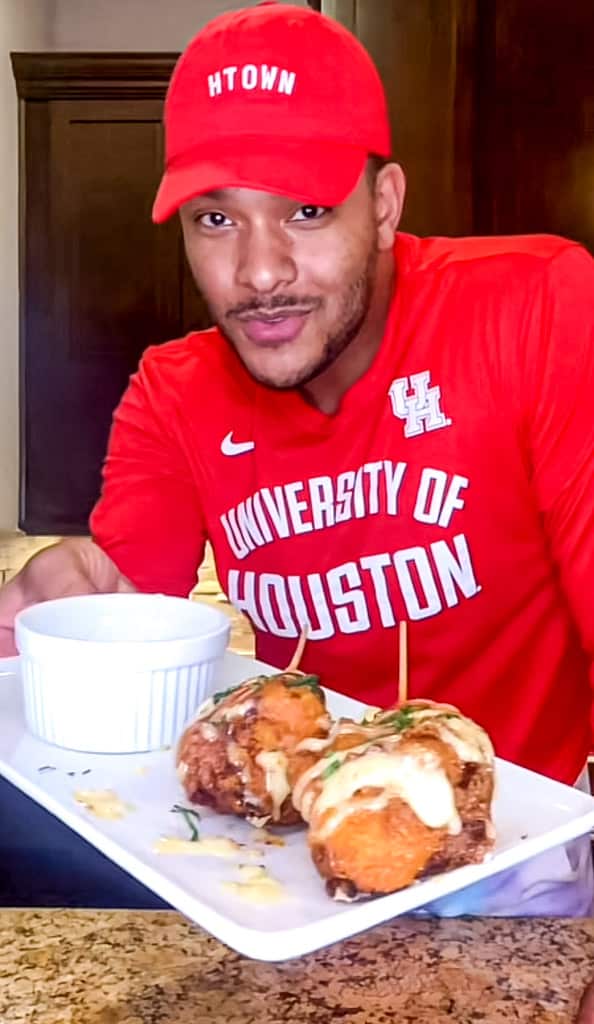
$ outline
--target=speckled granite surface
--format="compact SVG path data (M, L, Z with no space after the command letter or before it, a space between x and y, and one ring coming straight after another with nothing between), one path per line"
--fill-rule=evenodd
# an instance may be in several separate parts
M251 1024L411 1024L529 1022L533 1024L568 1024L572 1021L581 992L594 973L594 921L484 920L411 921L402 919L314 955L277 965L254 962L238 956L173 912L106 911L6 911L0 911L0 1021L4 1024Z

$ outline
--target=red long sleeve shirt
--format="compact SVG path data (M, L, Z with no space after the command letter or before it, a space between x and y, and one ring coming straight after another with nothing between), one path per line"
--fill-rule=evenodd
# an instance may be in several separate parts
M194 584L207 537L213 545L220 580L233 603L248 614L256 631L258 656L279 667L290 661L302 623L311 626L302 668L319 673L326 685L373 704L388 705L396 700L397 624L404 617L409 621L410 693L456 704L488 729L501 756L571 783L584 765L590 743L590 666L594 645L594 262L582 248L563 239L545 236L456 240L399 235L395 249L397 284L384 338L371 368L344 397L338 414L329 417L307 404L298 392L273 392L253 380L215 328L147 351L115 415L100 500L90 523L95 538L140 589L187 595Z

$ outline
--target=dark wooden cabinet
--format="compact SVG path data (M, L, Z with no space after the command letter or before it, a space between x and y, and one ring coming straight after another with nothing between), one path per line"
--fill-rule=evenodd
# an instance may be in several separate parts
M350 24L376 61L386 87L391 112L394 158L404 166L408 183L403 228L418 234L464 234L473 232L473 134L475 67L477 28L475 3L465 0L354 0ZM337 13L348 12L346 3Z
M476 218L479 229L487 233L501 233L551 231L577 239L594 251L594 1L588 0L487 0L482 11L481 53L477 117Z
M403 164L410 184L402 227L421 234L553 232L577 239L594 251L594 0L413 0L324 0L323 6L360 37L378 64L387 89L392 119L395 158Z
M162 99L176 56L53 55L13 55L21 105L21 466L20 525L28 533L85 533L89 512L96 499L112 413L144 348L208 324L208 316L186 270L180 231L175 220L157 228L151 222L151 206L163 166Z
M208 315L185 266L178 222L153 227L149 212L162 167L161 108L175 54L13 54L21 117L21 469L20 526L29 533L85 533L88 514L96 498L112 412L144 348L208 324ZM347 24L371 51L386 84L393 123L394 155L405 168L410 185L402 228L420 234L555 232L579 239L594 251L594 61L591 56L594 28L594 0L336 0L326 0L321 7Z

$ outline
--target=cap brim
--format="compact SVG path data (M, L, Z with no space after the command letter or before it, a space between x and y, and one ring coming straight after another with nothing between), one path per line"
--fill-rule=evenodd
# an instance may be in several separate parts
M155 223L163 223L184 203L195 196L224 188L247 188L269 192L323 206L336 206L344 202L357 185L369 155L358 147L332 143L295 142L282 139L250 140L239 137L230 142L226 140L210 145L208 151L196 149L190 159L182 165L169 167L162 178L153 207L152 218Z

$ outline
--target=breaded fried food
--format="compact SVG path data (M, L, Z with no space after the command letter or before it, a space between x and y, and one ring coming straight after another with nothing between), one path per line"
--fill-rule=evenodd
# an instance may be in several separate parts
M315 745L326 741L331 725L325 704L325 698L317 677L288 670L274 675L256 677L229 691L217 694L201 708L196 718L181 736L177 751L177 771L187 796L194 803L211 807L221 813L230 813L264 824L268 822L286 825L302 821L291 800L292 785L317 759ZM314 744L314 749L299 749L303 741Z
M334 898L352 899L360 895L383 894L399 890L428 875L483 860L495 841L491 812L494 783L494 755L490 739L482 728L452 707L427 701L412 701L399 708L377 714L361 724L343 720L336 723L316 764L307 769L294 786L293 803L309 826L309 845L314 862Z

